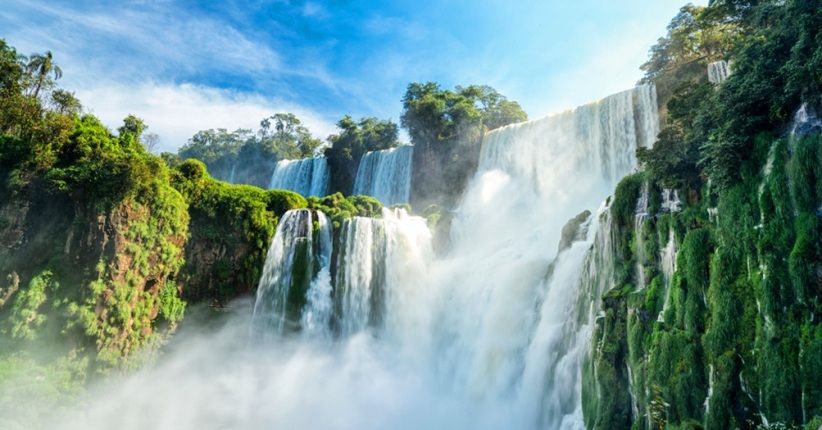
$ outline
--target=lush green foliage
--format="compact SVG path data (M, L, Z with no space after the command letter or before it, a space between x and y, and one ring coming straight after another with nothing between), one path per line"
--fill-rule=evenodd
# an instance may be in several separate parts
M819 71L822 64L822 10L815 3L801 0L782 1L716 1L706 8L686 6L670 24L668 36L662 39L651 51L651 60L642 67L647 71L646 80L656 82L661 100L669 114L658 144L652 150L640 150L639 157L656 180L671 186L688 186L698 189L701 178L710 178L716 186L725 187L743 179L745 162L755 153L755 137L764 132L772 133L784 128L802 102L818 108L822 91L822 75ZM731 62L732 73L728 80L714 90L705 81L705 62L722 58Z
M11 279L0 304L2 342L20 350L42 343L54 346L55 351L92 357L95 368L129 365L131 354L144 347L158 344L182 317L185 305L180 299L175 277L183 263L183 246L188 236L188 207L182 195L171 187L169 170L161 160L147 153L140 140L146 126L140 119L130 115L115 136L92 115L80 115L80 105L72 94L55 88L53 79L61 76L50 52L25 60L2 42L0 49L3 69L7 71L0 96L3 127L0 131L0 248L0 274Z
M340 192L350 195L353 191L354 183L361 158L367 152L387 149L395 147L399 144L397 125L389 120L379 120L375 118L362 118L359 122L355 121L349 116L345 116L337 123L340 133L328 137L330 145L325 151L331 174L329 192Z
M383 205L377 200L368 196L353 196L345 197L340 193L336 193L322 198L312 197L308 197L308 207L325 213L331 220L335 231L340 229L343 220L354 216L371 217L381 217Z
M307 201L297 193L281 190L265 190L249 185L235 185L212 179L201 161L188 160L177 166L173 184L185 197L189 204L189 212L191 216L190 235L185 254L187 263L183 271L183 296L189 300L209 300L222 303L254 290L259 279L270 241L275 231L278 220L287 210L307 207Z
M309 131L295 115L290 113L277 113L261 121L259 129L255 132L243 128L232 132L223 129L198 131L177 153L182 160L192 158L204 162L211 173L221 180L267 187L276 161L283 159L295 159L314 156L320 148L322 142L311 135Z
M436 83L410 83L403 99L403 111L401 123L408 131L415 148L413 156L412 201L415 206L425 207L433 203L441 203L450 206L462 192L469 176L475 171L478 160L481 137L486 131L516 122L527 121L527 116L518 103L508 100L493 89L486 86L457 87L454 91L443 89Z
M819 63L821 8L810 1L713 1L708 8L685 7L669 26L669 34L651 51L646 80L656 82L666 122L653 149L640 149L637 153L654 196L663 187L678 189L687 200L681 213L662 213L652 199L650 211L656 215L639 224L630 222L641 176L628 177L618 186L611 208L615 225L615 288L603 300L604 318L597 323L593 343L600 346L584 373L583 396L586 421L590 427L625 428L626 411L634 410L629 425L634 428L813 428L820 419L820 366L820 321L822 299L819 270L822 254L819 208L822 198L820 175L822 140L818 135L777 139L802 101L812 109L820 105ZM671 230L678 249L677 269L669 281L660 276L661 252ZM732 60L732 75L720 85L706 83L705 63L722 58ZM644 289L633 291L640 271L651 281ZM631 396L604 392L618 386ZM639 246L644 246L644 262L640 260Z

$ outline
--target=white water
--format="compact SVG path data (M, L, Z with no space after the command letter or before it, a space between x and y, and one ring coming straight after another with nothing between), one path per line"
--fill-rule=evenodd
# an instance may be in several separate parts
M315 157L296 160L281 160L276 163L270 182L269 188L274 189L284 189L293 191L306 196L323 196L327 193L329 178L329 173L327 161L324 157Z
M307 313L319 328L331 302L331 337L285 335L272 344L251 344L247 353L237 351L218 337L209 338L207 346L181 348L159 368L145 372L105 395L114 403L99 401L80 418L62 421L77 426L178 429L194 428L407 429L582 429L581 368L602 294L613 286L610 214L604 206L581 226L577 241L557 256L557 245L563 225L582 210L599 207L623 176L635 169L635 147L651 145L658 130L654 87L640 87L558 115L497 130L485 136L478 168L457 211L450 248L444 256L432 258L430 235L423 220L400 211L384 211L382 220L352 219L341 225L335 283L330 289L321 269L312 282L300 322L305 326ZM287 246L316 239L304 230L311 211L298 211L283 218L271 247L254 314L257 320L265 310L280 327L285 326L287 283L279 280L293 271L283 269L308 245Z
M677 248L673 227L669 229L668 241L665 247L660 252L661 269L663 274L665 285L663 308L658 317L658 321L664 321L664 315L669 306L670 299L671 285L673 279L673 275L676 270Z
M682 205L677 189L666 189L668 188L662 190L662 201L661 206L662 210L673 213L681 211Z
M328 218L321 212L317 212L317 219L319 231L319 248L314 251L320 267L318 272L312 281L306 295L306 306L302 313L300 326L306 334L326 336L328 333L327 328L330 323L333 310L331 296L332 290L330 270L332 254L332 229Z
M647 258L645 254L645 221L648 217L649 191L649 183L644 181L641 193L636 206L634 222L634 233L636 236L636 254L637 258L636 267L636 275L637 281L636 290L643 290L647 284L646 280L644 267L647 262Z
M799 136L822 132L822 121L814 110L809 107L807 103L802 103L802 104L795 114L790 129L790 134L793 136Z
M304 288L304 285L295 285L302 276L312 284L308 288L308 300L313 310L307 318L309 324L314 324L316 320L324 318L322 290L328 289L323 284L328 273L331 248L330 224L323 213L304 209L287 211L281 219L269 248L258 288L252 319L254 330L265 337L298 327L297 321L289 320L287 309L287 299L292 288ZM313 225L316 218L320 229L318 238L314 238ZM302 259L309 263L295 267L295 261ZM313 275L317 268L318 276ZM318 253L320 258L315 259Z
M368 195L376 198L386 205L408 203L410 195L410 190L413 146L406 145L385 150L368 152L361 159L356 177L353 195Z
M716 84L720 84L726 80L731 73L731 66L727 61L723 60L719 60L708 64L708 74L709 82Z

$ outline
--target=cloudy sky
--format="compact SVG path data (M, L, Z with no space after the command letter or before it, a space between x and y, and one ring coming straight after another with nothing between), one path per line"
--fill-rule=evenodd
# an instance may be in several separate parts
M642 76L638 68L684 0L465 0L431 1L409 0L375 1L333 0L323 2L295 0L239 1L136 0L123 2L4 0L0 13L0 36L24 54L51 50L64 73L59 85L75 92L87 108L113 128L130 112L142 117L160 137L162 150L174 150L199 129L255 127L263 117L282 110L296 113L319 138L334 132L334 123L344 114L399 119L402 95L408 82L433 80L447 86L487 83L521 104L533 119L630 87Z

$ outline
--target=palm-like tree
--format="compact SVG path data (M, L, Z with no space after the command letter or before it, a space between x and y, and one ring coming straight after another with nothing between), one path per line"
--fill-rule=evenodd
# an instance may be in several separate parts
M35 87L33 95L36 99L39 93L49 74L53 74L55 79L59 79L62 75L62 70L53 62L53 56L51 51L46 51L46 54L32 54L28 61L27 68L30 73L35 76Z

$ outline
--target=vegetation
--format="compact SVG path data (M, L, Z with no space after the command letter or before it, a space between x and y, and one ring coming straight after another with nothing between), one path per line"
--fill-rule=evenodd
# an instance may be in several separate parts
M185 256L187 263L182 272L183 296L192 301L210 300L220 305L240 295L254 291L259 280L270 241L274 234L278 220L287 210L307 207L307 201L297 193L281 190L264 190L253 186L228 184L211 178L204 164L196 160L188 160L177 166L172 183L187 199L191 216L190 238L186 246Z
M284 159L296 159L314 156L321 148L321 141L311 135L309 131L295 115L290 113L278 113L261 120L259 130L255 131L244 129L239 129L229 133L226 129L210 129L197 132L178 152L179 160L196 159L205 163L209 171L221 180L267 187L276 161Z
M637 151L645 172L625 179L618 187L611 208L615 226L615 287L603 300L604 319L597 324L593 342L600 346L584 375L586 424L599 428L812 428L819 422L822 399L817 388L820 372L819 340L822 299L819 270L822 258L819 206L822 202L821 157L822 139L817 132L784 136L794 113L803 102L812 110L819 107L820 85L818 70L822 8L804 1L739 1L714 1L706 8L686 6L669 26L669 32L651 52L651 60L644 65L646 80L656 82L667 119L654 147ZM658 195L662 188L675 188L688 198L681 212L672 214L653 208L654 215L638 225L631 216L639 188L646 179L652 195ZM672 230L679 252L672 280L660 276L660 253ZM732 61L732 76L719 85L706 82L705 63L721 59ZM638 263L649 282L643 289L635 290ZM639 246L645 246L643 254L649 261L639 261Z
M375 118L362 118L359 122L355 121L349 116L345 116L337 123L340 133L328 137L330 147L325 149L325 155L328 161L331 174L329 192L340 192L350 195L353 191L354 184L361 157L368 152L389 149L399 145L398 136L398 126L389 120L379 120Z
M484 132L509 124L527 120L527 116L517 102L508 100L491 87L479 86L457 87L454 91L443 89L436 83L410 83L403 99L402 126L407 129L414 147L412 175L412 204L416 207L426 207L431 204L453 205L462 192L469 177L476 169L479 155L480 141Z

